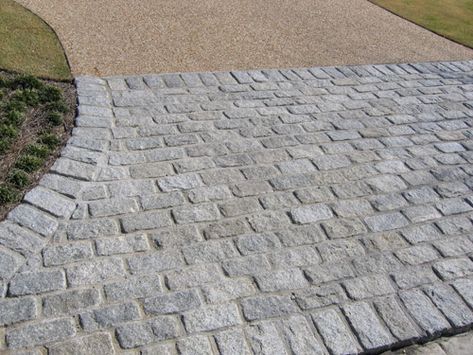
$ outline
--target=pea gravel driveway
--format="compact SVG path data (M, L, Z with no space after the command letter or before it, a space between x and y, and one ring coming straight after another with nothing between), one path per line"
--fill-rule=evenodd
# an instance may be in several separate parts
M459 62L185 74L174 74L107 78L83 77L76 79L80 105L73 135L52 169L0 226L0 320L3 352L37 354L102 354L214 354L338 354L376 352L465 330L473 325L473 142L473 61Z
M226 70L264 68L301 67L329 65L392 63L440 60L473 60L473 50L458 45L400 18L365 0L207 0L203 1L187 0L76 0L72 1L56 0L16 0L40 16L56 30L68 56L74 74L111 75Z

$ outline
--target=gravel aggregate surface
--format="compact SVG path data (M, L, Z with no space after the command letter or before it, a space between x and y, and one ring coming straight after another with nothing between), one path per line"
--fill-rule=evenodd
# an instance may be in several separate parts
M239 69L297 67L329 65L390 63L444 60L473 59L473 51L436 35L394 15L364 0L283 0L263 1L243 0L239 1L221 0L192 1L188 0L173 1L153 0L132 1L128 0L77 0L73 1L53 0L17 0L49 23L56 31L65 48L74 74L108 75L228 70Z

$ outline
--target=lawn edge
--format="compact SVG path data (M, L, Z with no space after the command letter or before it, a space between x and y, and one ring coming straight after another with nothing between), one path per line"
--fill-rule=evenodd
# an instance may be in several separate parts
M456 40L438 32L423 26L397 13L383 6L376 3L372 0L367 0L368 2L377 7L385 11L414 25L429 32L445 39L463 47L467 49L473 50L473 46L471 46L471 47Z

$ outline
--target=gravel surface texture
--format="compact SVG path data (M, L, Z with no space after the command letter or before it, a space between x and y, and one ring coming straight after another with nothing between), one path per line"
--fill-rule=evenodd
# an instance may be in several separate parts
M57 32L69 58L74 74L108 75L225 70L263 68L304 67L323 65L390 63L441 60L473 59L473 51L449 41L387 12L365 0L283 0L265 1L243 0L239 1L221 0L194 1L190 0L169 1L157 0L76 0L72 1L54 0L18 0L23 4L45 19Z

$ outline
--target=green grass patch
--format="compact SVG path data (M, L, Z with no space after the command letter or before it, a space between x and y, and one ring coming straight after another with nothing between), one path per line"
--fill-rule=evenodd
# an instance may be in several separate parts
M25 149L25 153L39 158L45 158L49 156L51 150L48 146L41 144L35 143L37 144L32 144L28 145Z
M48 25L37 16L12 0L0 0L0 68L21 73L25 73L45 78L59 80L70 80L71 76L69 67L62 47L56 35Z
M16 162L14 166L18 169L22 170L28 173L31 173L35 171L41 167L44 162L44 158L36 157L38 156L28 154L24 154L19 157Z
M61 125L63 121L62 114L58 112L49 112L48 116L47 117L48 122L55 126Z
M16 202L20 196L18 190L8 185L0 185L0 204L6 204Z
M22 170L18 169L14 169L9 172L9 173L6 180L10 185L12 185L17 188L23 188L28 186L30 182L29 174Z
M411 21L436 33L469 47L473 48L473 0L371 0L372 2L389 10L398 15Z
M51 150L58 146L60 142L59 138L55 135L51 133L43 133L39 138L39 142L49 147Z

